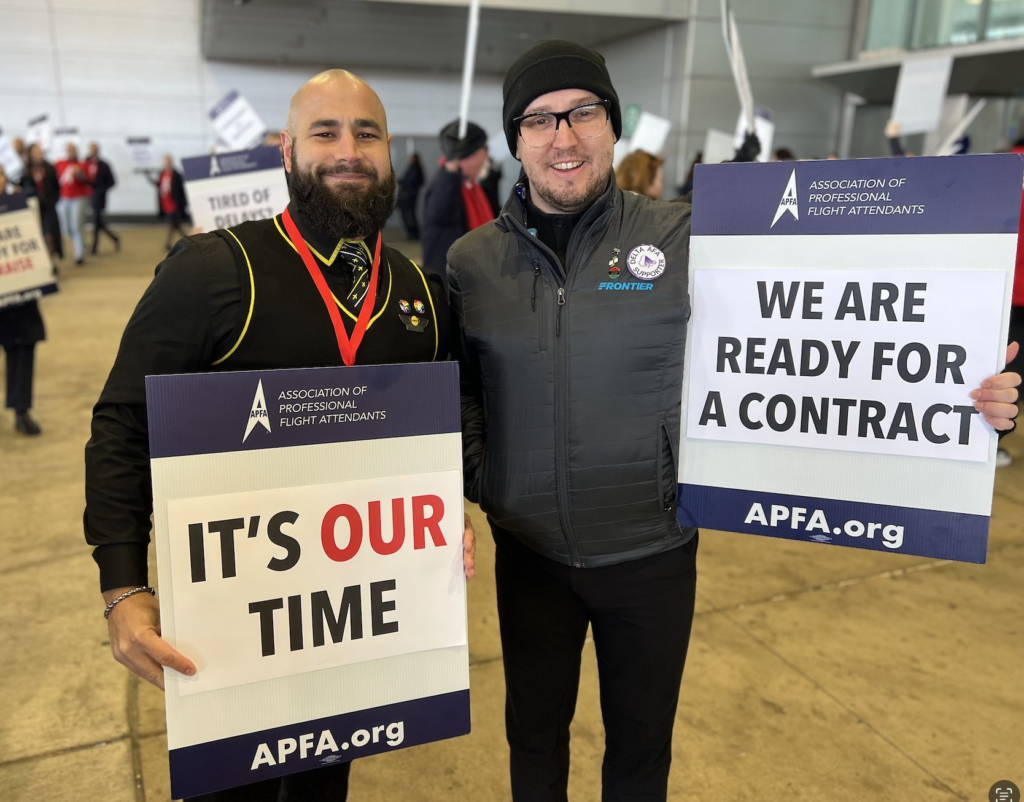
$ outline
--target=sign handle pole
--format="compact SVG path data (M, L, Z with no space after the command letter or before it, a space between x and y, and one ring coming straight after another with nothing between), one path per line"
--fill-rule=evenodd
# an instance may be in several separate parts
M721 8L723 35L726 51L729 58L732 73L745 120L747 133L754 133L754 124L755 110L753 98L734 14L728 6L728 0L721 0Z
M941 146L937 149L935 154L940 156L953 155L955 143L960 139L982 110L986 104L987 100L983 98L978 100L963 118L954 127Z
M458 138L462 139L466 136L468 121L468 116L478 34L479 22L480 0L470 0L469 9L469 19L463 70L461 99L459 117Z

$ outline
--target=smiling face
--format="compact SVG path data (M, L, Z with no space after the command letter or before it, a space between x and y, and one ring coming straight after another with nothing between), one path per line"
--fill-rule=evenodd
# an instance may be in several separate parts
M300 212L315 229L331 236L361 238L376 232L382 226L393 209L395 181L390 158L390 137L387 133L384 109L375 92L362 80L346 71L332 70L314 77L295 94L290 107L287 130L282 132L281 142L291 197Z
M604 193L611 176L615 138L611 122L600 136L587 139L579 139L564 120L559 126L551 144L543 147L529 147L518 137L517 154L529 179L532 199L537 208L546 213L575 213L586 209ZM584 90L566 89L541 95L528 105L523 114L545 111L561 112L602 98Z

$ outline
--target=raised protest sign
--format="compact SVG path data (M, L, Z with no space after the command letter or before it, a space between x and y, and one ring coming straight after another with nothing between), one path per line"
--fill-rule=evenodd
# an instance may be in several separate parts
M9 182L17 182L21 176L24 170L24 164L21 157L14 148L12 139L0 130L0 167L2 167Z
M218 138L228 149L237 150L256 147L262 143L268 129L247 99L235 90L231 90L210 109L209 114L211 125Z
M59 161L67 158L67 145L72 144L77 148L79 159L84 159L85 155L82 151L80 133L78 127L56 127L53 130L50 152L54 161Z
M129 151L134 172L146 172L160 169L160 163L154 146L150 137L127 137L126 142Z
M192 678L165 670L168 745L173 798L188 797L467 733L470 727L465 581L462 559L463 514L458 371L454 363L421 364L147 377L147 391L163 638L197 664Z
M38 212L34 205L30 206L22 194L0 195L0 309L34 300L57 290L52 263L42 235Z
M931 132L939 126L952 68L953 57L949 55L932 56L925 55L907 58L901 65L892 107L891 118L899 123L901 134L906 135Z
M685 525L984 563L995 466L996 435L975 409L969 393L1004 365L1024 163L1020 155L703 166L697 168L690 259L692 318L686 349L678 517Z
M194 224L205 231L230 227L249 220L269 219L282 212L287 206L289 198L280 149L275 145L248 150L186 158L182 161L185 187Z
M48 114L43 114L32 118L27 122L25 138L27 145L35 144L39 144L44 153L48 153L51 147L52 137L50 122Z

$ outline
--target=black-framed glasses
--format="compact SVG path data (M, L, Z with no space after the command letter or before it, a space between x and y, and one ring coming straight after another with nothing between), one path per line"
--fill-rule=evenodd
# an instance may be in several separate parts
M602 135L608 127L611 100L599 100L589 102L562 112L535 112L514 118L513 122L523 143L529 147L546 147L554 141L560 123L565 121L578 139L596 138Z

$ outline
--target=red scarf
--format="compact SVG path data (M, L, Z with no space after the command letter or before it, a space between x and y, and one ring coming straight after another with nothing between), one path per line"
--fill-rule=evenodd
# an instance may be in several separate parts
M464 206L466 211L469 232L494 219L495 215L481 186L475 181L470 182L463 182L461 187Z

